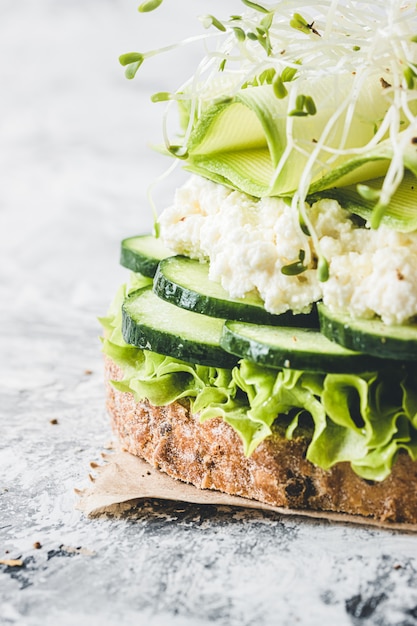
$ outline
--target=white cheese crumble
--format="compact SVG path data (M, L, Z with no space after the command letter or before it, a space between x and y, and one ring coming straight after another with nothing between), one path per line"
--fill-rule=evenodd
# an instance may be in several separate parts
M352 316L369 318L378 315L386 324L402 324L417 314L417 233L402 234L382 226L376 230L357 227L335 200L322 200L309 207L310 218L317 235L321 253L329 261L329 279L325 282L319 282L315 265L316 256L309 238L304 235L290 206L281 198L257 199L197 176L193 176L176 193L174 204L164 210L160 218L161 236L165 244L176 253L209 262L209 279L219 282L232 297L243 297L250 292L258 292L268 311L278 314L290 310L296 313L308 312L314 302L321 300L333 311L348 311ZM299 260L300 249L306 251L305 263L309 262L307 270L295 276L288 276L281 271L283 267Z

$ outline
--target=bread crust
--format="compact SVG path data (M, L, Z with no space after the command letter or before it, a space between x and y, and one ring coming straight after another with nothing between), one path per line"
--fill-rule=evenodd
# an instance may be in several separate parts
M220 418L213 418L201 423L197 415L192 414L187 403L174 402L168 406L156 407L146 401L136 402L132 394L116 390L110 381L122 379L122 371L107 358L105 367L107 396L107 408L111 418L112 428L127 451L142 458L172 477L192 484L201 489L215 489L226 493L256 500L273 506L294 509L343 513L371 518L386 523L417 523L417 464L405 453L400 453L389 477L381 482L366 481L355 474L348 463L341 463L326 471L311 464L305 457L308 441L303 436L288 440L276 432L260 444L249 458L245 457L240 439L233 429Z

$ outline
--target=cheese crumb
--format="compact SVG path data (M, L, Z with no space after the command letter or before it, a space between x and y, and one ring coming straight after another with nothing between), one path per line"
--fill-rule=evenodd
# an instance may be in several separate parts
M413 268L417 267L417 233L402 234L383 226L376 230L357 226L346 211L333 199L323 199L308 208L311 221L317 234L321 252L329 263L329 278L325 283L318 280L316 264L316 254L310 239L300 229L297 217L289 205L281 198L267 198L257 199L197 176L191 176L184 186L177 191L174 204L163 211L160 218L161 236L166 246L177 253L210 263L209 277L220 284L233 297L242 297L251 292L258 293L264 302L266 310L276 314L291 310L295 313L307 313L315 301L322 300L333 311L348 311L352 316L370 318L377 315L387 324L402 324L417 314L417 275ZM307 269L298 275L288 276L281 271L283 267L299 260L300 250L306 252Z

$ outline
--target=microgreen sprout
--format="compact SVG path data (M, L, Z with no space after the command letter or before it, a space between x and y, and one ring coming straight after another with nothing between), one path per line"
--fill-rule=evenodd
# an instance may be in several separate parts
M188 158L188 153L184 147L185 146L179 145L169 145L168 147L168 151L174 156L179 159L183 159L184 160Z
M156 93L151 96L151 100L153 103L160 102L166 102L169 100L173 99L173 94L172 94L168 92L160 92Z
M308 114L306 110L304 110L305 102L305 95L301 94L298 94L296 98L295 107L289 114L289 115L294 116L304 116Z
M317 273L318 280L321 282L326 282L329 278L329 264L326 258L320 255L318 260Z
M262 19L260 23L260 27L266 32L268 32L271 27L273 23L274 13L272 12L268 12Z
M271 80L269 82L272 84L273 90L277 98L282 99L288 95L288 91L284 84L286 82L291 82L296 78L297 68L286 66L279 76L273 68L268 70L269 71ZM303 102L301 109L305 106L307 107L307 113L312 112L315 108L314 102L310 96L308 96L306 101L306 96L303 96ZM305 113L301 114L305 116Z
M206 14L199 19L207 32L174 45L144 53L129 53L120 57L128 78L133 78L145 60L154 55L197 40L204 41L204 54L193 76L186 80L175 93L161 92L151 97L154 102L166 102L167 109L178 104L182 128L179 140L171 142L167 132L164 138L168 151L179 159L189 159L187 166L192 171L194 131L209 109L212 121L224 111L222 107L259 88L259 98L252 109L262 126L265 122L265 110L269 107L274 109L269 118L275 122L265 132L270 159L259 160L252 171L262 173L262 195L292 196L294 214L307 238L304 256L294 263L297 268L311 266L310 248L318 259L318 271L322 280L328 272L328 265L319 249L319 241L308 215L308 195L333 186L339 171L352 176L361 197L375 207L371 227L378 227L407 167L417 176L417 155L408 148L413 137L417 136L417 12L415 3L403 3L396 0L374 0L365 12L357 2L336 0L271 2L242 0L242 12L224 19ZM253 195L259 195L243 186L245 175L231 182L222 160L216 163L215 171L204 169L204 159L199 159L197 171L216 181L223 181ZM373 162L383 183L377 188L363 183L361 164ZM163 0L147 0L138 7L142 13L155 10ZM244 146L245 127L242 127L242 151L249 164L251 157L250 141ZM222 157L223 142L219 142L221 148L210 161ZM294 182L293 186L279 187L288 179ZM371 89L377 94L369 107Z
M290 26L295 29L300 31L306 34L310 34L310 27L307 21L302 15L298 13L295 13L290 21Z
M272 53L272 47L269 35L269 33L268 29L262 27L258 27L256 30L257 34L257 40L260 44L265 50L268 56Z
M290 82L294 80L296 76L298 69L294 67L288 66L283 69L283 70L281 74L282 81L285 82ZM295 63L299 64L302 62L298 61Z
M248 7L256 11L258 11L264 13L269 13L269 9L257 3L253 2L250 0L242 0L242 3Z
M410 65L408 65L408 66L404 68L403 73L407 88L411 90L414 89L415 79L417 76L417 74L414 68Z
M371 228L376 229L380 226L383 216L385 212L388 207L388 205L382 202L377 202L373 209L370 221L370 224Z
M240 27L233 27L232 29L238 42L242 42L245 41L246 37L246 34L244 30Z
M274 79L272 83L273 89L275 94L277 98L281 99L286 97L288 94L287 88L285 86L281 76L277 75Z
M305 98L304 102L304 106L306 110L309 115L314 115L317 113L317 109L314 101L312 97L308 95Z
M208 27L213 26L222 32L226 32L226 28L222 22L212 15L208 14L206 15L200 16L200 18L199 18L201 22L205 28L210 28Z
M194 37L191 37L178 44L174 44L157 49L147 51L146 53L134 52L126 53L119 56L119 61L122 66L126 67L125 74L126 78L131 79L135 77L137 72L145 60L157 55L171 51L181 46L184 46L193 42L201 40L202 36L198 36Z
M300 31L306 34L312 33L318 36L321 36L319 32L314 28L314 20L309 24L304 17L298 13L295 13L290 21L290 26L295 29Z
M304 272L308 269L306 265L304 265L305 256L305 252L302 248L299 251L299 256L297 261L293 262L282 267L281 270L282 273L287 276L295 276L300 274Z
M302 214L299 214L299 224L300 228L304 235L309 236L310 236L310 231L308 227Z
M126 66L125 75L127 79L133 79L146 57L146 55L139 53L127 53L119 56L119 61L122 66Z
M299 94L296 99L295 108L291 111L289 113L290 116L301 117L309 115L314 115L318 112L314 101L312 97L308 95Z
M144 2L138 7L139 12L150 12L156 9L162 4L163 0L148 0Z

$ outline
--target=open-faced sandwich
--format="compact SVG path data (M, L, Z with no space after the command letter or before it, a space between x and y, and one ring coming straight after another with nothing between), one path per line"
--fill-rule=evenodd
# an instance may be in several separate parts
M189 172L189 180L177 190L173 203L155 219L155 233L129 237L122 242L121 264L131 270L129 284L122 286L102 324L108 384L108 408L122 447L176 478L196 485L296 510L337 512L394 523L417 524L417 5L396 0L296 2L241 2L241 13L224 19L209 14L202 17L206 50L193 76L173 93L155 93L153 100L178 113L181 134L160 149ZM120 58L132 79L149 53L127 53ZM160 6L161 0L142 4L141 12Z

